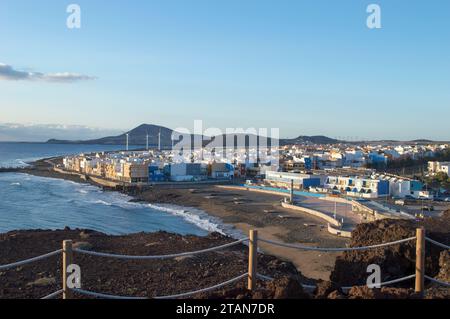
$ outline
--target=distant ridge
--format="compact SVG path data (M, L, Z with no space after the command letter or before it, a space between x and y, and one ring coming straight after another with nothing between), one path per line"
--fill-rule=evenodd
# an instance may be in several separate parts
M129 131L117 136L111 136L97 139L87 140L63 140L51 139L46 142L50 144L87 144L110 145L124 145L126 140L126 134L129 134L129 145L146 146L147 133L149 137L149 145L154 147L158 145L158 134L161 133L161 146L164 148L170 148L172 145L172 136L173 130L163 126L148 124L143 124ZM279 141L280 145L299 144L334 144L339 143L339 141L325 136L300 136L293 139L280 139ZM243 134L238 134L234 135L242 137ZM228 135L223 135L225 141ZM267 143L271 144L271 138ZM209 140L206 136L205 140Z
M126 138L126 134L129 133L129 145L146 146L147 133L149 137L149 146L154 147L158 145L158 134L161 133L161 147L166 149L172 147L172 135L174 130L162 126L150 124L142 124L135 128L118 136L111 136L97 139L85 140L63 140L51 139L46 142L50 144L87 144L110 145L125 145ZM425 139L419 139L411 141L381 140L380 141L350 142L342 141L325 136L320 135L316 136L301 136L290 139L279 139L279 146L298 144L330 144L330 145L342 143L358 144L363 143L375 143L379 142L396 143L433 143L433 141ZM242 138L242 134L238 134L234 135ZM206 144L209 138L210 137L205 136ZM268 144L271 145L271 139L269 139ZM218 147L221 143L215 143ZM226 140L227 136L222 135ZM247 140L246 145L249 139L247 136ZM194 138L192 134L190 138Z

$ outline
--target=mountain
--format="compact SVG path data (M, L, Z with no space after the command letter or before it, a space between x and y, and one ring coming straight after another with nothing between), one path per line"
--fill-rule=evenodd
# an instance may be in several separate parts
M154 147L158 145L158 134L161 133L161 146L164 148L170 148L172 145L172 138L173 130L162 126L147 124L143 124L129 131L117 136L111 136L97 139L87 140L63 140L51 139L47 141L47 143L54 144L88 144L111 145L126 145L126 134L129 134L129 145L146 145L146 138L148 133L149 139L149 145ZM325 136L300 136L293 139L279 139L279 145L298 144L334 144L339 143L339 141ZM237 143L238 140L243 141L248 145L250 138L242 134L237 134L233 136ZM214 145L219 148L222 144L216 136L213 142L210 146ZM220 136L225 140L231 136L227 135ZM256 140L258 137L254 135L250 137ZM267 144L271 145L271 139L269 139ZM205 137L206 140L205 145L210 141ZM190 138L194 138L192 134Z
M172 145L172 141L171 139L173 131L168 128L156 125L143 124L129 131L117 136L111 136L97 139L87 140L61 140L51 139L47 141L47 143L54 144L88 144L111 145L126 145L126 134L130 135L129 136L129 145L146 145L147 133L149 137L149 145L154 146L158 145L158 136L161 132L161 145L164 147L168 147Z
M281 139L280 141L280 145L303 144L336 144L342 142L338 140L324 136L299 136L299 137L292 139Z

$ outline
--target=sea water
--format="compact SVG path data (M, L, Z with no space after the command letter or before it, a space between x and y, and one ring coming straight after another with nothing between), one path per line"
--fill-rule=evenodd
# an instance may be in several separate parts
M19 173L0 173L0 233L22 229L61 229L67 226L71 228L86 228L114 235L142 232L148 232L165 231L182 234L206 235L210 232L231 233L232 229L200 210L170 205L161 205L138 202L130 202L131 197L117 192L104 191L100 188L87 184L82 184L60 179L48 178ZM23 166L29 161L35 160L40 158L85 152L120 149L116 146L86 145L64 145L9 143L0 143L0 167Z

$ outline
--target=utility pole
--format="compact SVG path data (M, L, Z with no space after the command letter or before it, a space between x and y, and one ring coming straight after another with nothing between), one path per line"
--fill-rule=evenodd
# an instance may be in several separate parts
M149 149L149 136L147 132L146 139L146 148L148 152Z
M337 199L335 198L334 213L334 218L336 221L337 217Z
M159 130L158 137L158 150L161 151L161 130Z
M290 204L294 204L294 181L295 180L291 179L290 197Z
M126 151L130 150L129 149L129 135L127 132L126 137Z

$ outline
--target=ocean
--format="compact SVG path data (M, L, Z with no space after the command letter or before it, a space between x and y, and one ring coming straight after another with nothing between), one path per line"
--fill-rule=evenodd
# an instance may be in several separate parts
M141 232L167 231L184 235L189 234L203 236L213 231L228 233L227 226L222 224L218 219L209 216L201 210L170 205L156 205L145 203L136 203L130 202L131 197L117 192L106 192L95 186L58 179L40 177L19 173L0 173L0 233L16 230L35 229L61 229L67 226L71 228L85 228L99 231L107 234L118 235ZM121 147L115 146L91 145L59 145L32 143L0 143L0 167L17 167L26 166L28 162L42 158L86 152L116 150Z

